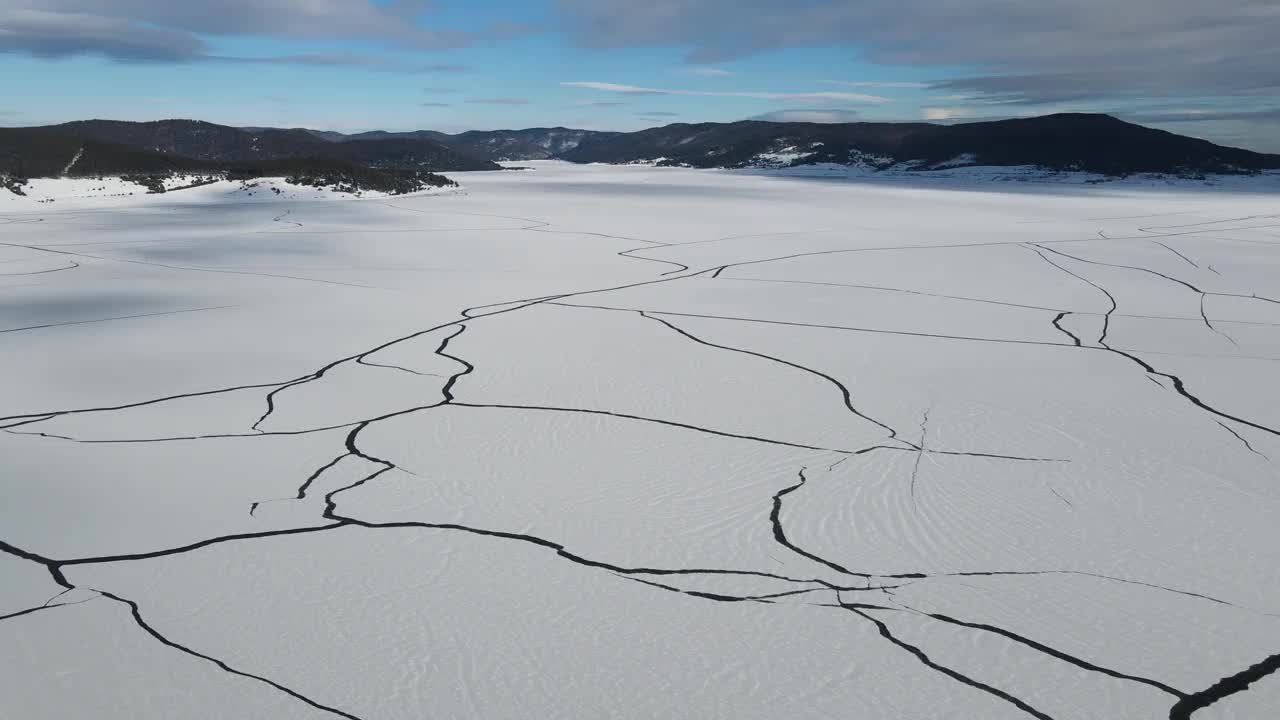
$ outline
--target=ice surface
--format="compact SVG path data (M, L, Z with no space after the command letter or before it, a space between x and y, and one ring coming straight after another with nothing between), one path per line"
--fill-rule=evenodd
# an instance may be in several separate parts
M349 198L266 180L253 187L221 182L154 196L113 180L47 180L0 200L0 430L0 718L711 718L1271 718L1280 704L1280 259L1273 177L1196 182L1149 178L1094 184L1096 178L987 167L875 174L813 166L747 173L533 163L531 173L459 173L463 188L402 197Z

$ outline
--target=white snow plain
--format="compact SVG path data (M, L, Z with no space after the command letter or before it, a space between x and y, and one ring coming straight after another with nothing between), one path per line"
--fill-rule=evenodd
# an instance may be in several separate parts
M648 167L572 166L546 162L532 172L458 174L465 188L414 196L313 202L333 195L284 186L255 194L226 182L152 197L104 184L43 182L34 196L0 201L0 697L0 717L19 719L813 718L914 719L1273 718L1280 702L1280 202L1242 182L1219 188L829 181Z

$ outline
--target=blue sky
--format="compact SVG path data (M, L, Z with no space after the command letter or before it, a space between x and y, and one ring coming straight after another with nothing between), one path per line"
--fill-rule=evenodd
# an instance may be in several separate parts
M1280 61L1272 39L1280 36L1280 16L1271 3L1225 0L1213 10L1194 0L1131 0L1122 10L1103 0L1064 0L1045 7L1008 0L869 0L857 4L819 0L558 0L536 1L310 0L0 0L0 124L28 126L91 117L140 120L187 116L234 125L302 126L341 131L431 129L449 131L558 125L627 130L676 122L725 121L753 118L829 121L874 120L955 121L1073 111L1100 111L1225 143L1280 151Z

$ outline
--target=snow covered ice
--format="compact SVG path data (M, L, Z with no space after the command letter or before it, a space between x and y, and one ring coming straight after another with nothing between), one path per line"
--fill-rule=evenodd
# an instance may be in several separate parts
M225 182L149 197L111 181L43 181L32 195L0 200L0 718L38 719L406 718L1140 718L1263 719L1280 713L1280 218L1275 193L1228 185L961 182L802 179L763 174L534 162L534 172L456 173L463 190L349 200L268 180L255 193Z

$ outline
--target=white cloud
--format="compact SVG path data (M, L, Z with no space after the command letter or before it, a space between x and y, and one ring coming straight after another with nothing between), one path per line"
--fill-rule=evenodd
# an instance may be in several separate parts
M734 75L733 72L718 68L710 67L695 67L683 69L681 73L711 77L724 77Z
M966 107L926 107L922 109L922 118L926 120L949 120L973 117L976 114L975 109Z
M359 40L412 49L446 49L502 40L534 29L504 22L479 30L428 27L419 21L431 4L423 0L223 0L185 0L0 0L0 52L16 52L45 58L96 55L122 61L183 62L229 59L210 56L207 37L264 36L304 39Z
M475 104L500 105L527 105L533 102L527 98L511 97L492 97L490 98L469 98L465 100L466 103Z
M756 116L750 119L774 122L801 122L829 124L855 122L861 119L857 111L840 109L785 109L771 112Z
M870 94L841 92L804 92L790 93L743 91L709 91L675 90L593 81L560 82L564 86L579 87L610 92L641 95L665 95L719 97L732 97L799 102L808 101L858 102L865 103L881 103L890 102L889 98Z
M581 87L605 91L616 92L642 94L671 94L671 92L629 85L590 81L575 81L573 82L561 82L560 84L564 86L570 86Z
M928 83L916 82L890 82L868 81L827 81L828 84L854 88L889 88L922 89L932 86Z

